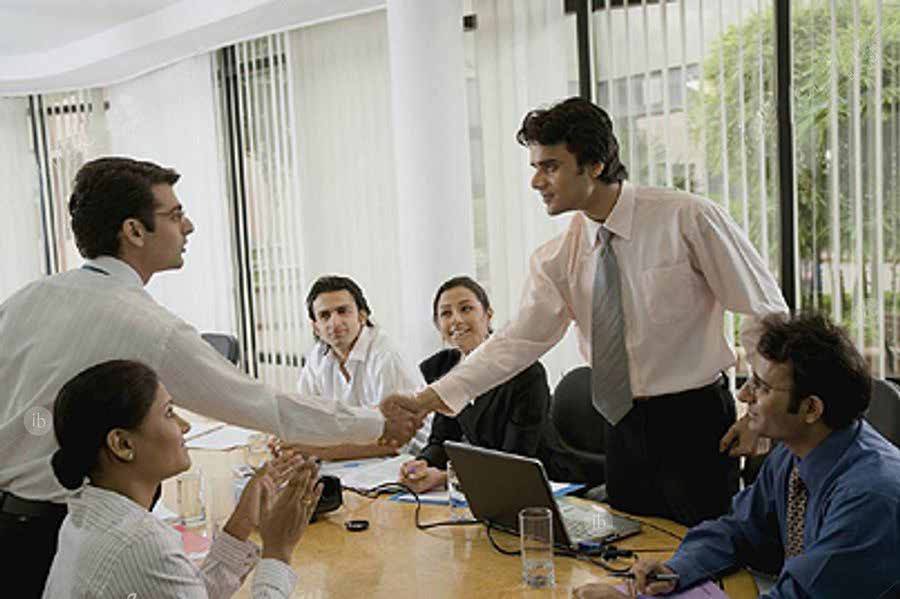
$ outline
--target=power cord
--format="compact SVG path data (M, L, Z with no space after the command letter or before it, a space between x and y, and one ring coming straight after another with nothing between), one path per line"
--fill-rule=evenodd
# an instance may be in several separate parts
M412 495L416 502L415 515L415 524L417 529L422 530L445 526L463 526L481 524L481 521L473 519L455 520L447 520L423 523L421 522L420 513L422 503L419 494L404 484L398 482L394 483L383 483L368 489L361 489L350 487L346 487L345 489L367 498L373 499L383 494L394 494L400 492L404 492Z
M607 563L607 561L621 557L632 557L636 560L639 556L632 550L620 550L610 545L600 543L597 550L589 551L577 551L554 546L554 555L571 558L588 562L612 573L622 573L630 571L632 565L622 568L617 568ZM485 525L489 541L495 550L504 555L513 556L521 555L521 550L511 550L501 547L494 538L492 530L500 530L488 521Z
M416 505L414 517L416 528L422 530L445 526L465 526L481 524L485 526L488 539L495 550L504 555L513 556L521 555L521 550L509 550L500 546L494 538L492 531L499 529L491 523L473 519L436 521L425 523L421 522L420 513L422 502L418 493L402 483L397 482L380 484L374 487L363 489L345 486L346 490L367 498L374 499L383 494L394 494L400 492L408 493L414 498ZM618 568L606 562L622 558L632 558L636 561L638 557L637 550L617 549L614 545L603 543L598 543L595 549L577 551L554 546L554 554L562 557L566 557L588 562L601 568L610 573L622 573L630 571L633 564L623 568ZM656 528L671 535L676 535L649 523L652 528ZM660 551L652 548L646 551Z

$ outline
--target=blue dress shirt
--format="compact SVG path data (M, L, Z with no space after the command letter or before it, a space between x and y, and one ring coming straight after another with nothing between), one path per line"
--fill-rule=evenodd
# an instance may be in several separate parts
M789 475L795 463L808 490L808 501L805 515L804 553L785 560L775 586L763 598L842 598L877 599L893 588L894 592L900 591L900 452L866 422L860 420L841 430L835 431L801 460L780 444L766 460L755 482L734 497L731 513L718 519L704 522L689 531L676 553L666 564L680 576L679 588L687 587L708 578L717 578L727 571L747 563L747 557L769 550L783 551L786 541L786 519Z

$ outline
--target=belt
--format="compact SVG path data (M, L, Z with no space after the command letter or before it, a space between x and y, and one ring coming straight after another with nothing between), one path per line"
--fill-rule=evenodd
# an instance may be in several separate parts
M720 386L727 388L728 380L724 373L718 376L712 383L697 388L684 390L677 392L652 396L636 396L631 399L636 402L659 398L675 396L686 393L699 391Z
M14 515L38 517L48 517L53 516L62 517L66 515L67 511L67 505L46 501L30 500L21 498L11 493L4 491L0 491L0 512Z

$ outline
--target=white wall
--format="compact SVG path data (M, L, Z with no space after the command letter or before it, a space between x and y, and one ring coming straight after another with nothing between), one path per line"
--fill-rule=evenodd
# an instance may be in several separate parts
M222 164L219 157L210 62L210 54L186 60L136 79L108 88L109 109L107 117L111 153L145 159L174 168L183 176L174 189L196 228L189 240L184 266L181 270L157 274L148 285L148 291L159 301L202 331L236 332L234 305L231 236L228 202L223 183Z
M43 243L40 216L40 206L39 183L36 160L31 148L31 133L28 118L28 100L24 98L0 98L0 180L4 189L0 195L0 302L26 283L42 275Z

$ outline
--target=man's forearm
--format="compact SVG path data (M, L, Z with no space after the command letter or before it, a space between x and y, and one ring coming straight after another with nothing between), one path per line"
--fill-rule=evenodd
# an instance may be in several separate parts
M287 444L286 446L296 450L305 455L313 455L326 460L337 460L356 459L372 457L392 456L397 454L397 449L388 445L368 444L364 445L348 444L343 444L331 446L319 446L300 444Z

